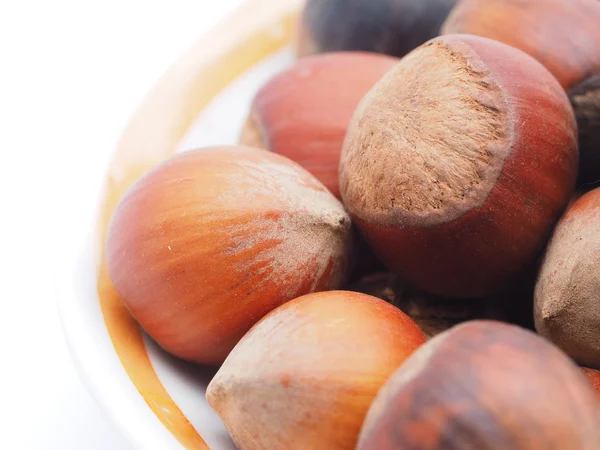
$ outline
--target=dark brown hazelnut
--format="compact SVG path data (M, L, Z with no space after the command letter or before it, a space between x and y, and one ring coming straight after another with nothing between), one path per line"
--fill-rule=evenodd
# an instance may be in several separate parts
M361 432L357 450L393 450L398 449L431 450L529 450L535 449L570 450L595 450L600 448L600 401L580 369L563 353L544 339L518 327L497 322L477 321L458 326L436 337L418 349L395 373L379 392L369 411Z
M575 112L579 130L579 142L580 158L578 184L583 189L590 189L596 186L600 185L600 73L575 87L569 91L570 100Z
M346 50L368 51L398 56L403 56L418 46L432 38L438 36L440 28L454 4L457 0L308 0L301 18L297 54L301 56L317 53Z

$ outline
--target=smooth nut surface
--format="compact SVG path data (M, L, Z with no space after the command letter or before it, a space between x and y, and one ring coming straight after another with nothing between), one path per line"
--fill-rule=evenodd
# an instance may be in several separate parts
M223 421L240 450L303 450L308 449L331 450L354 450L362 423L371 402L379 389L402 362L417 348L425 342L425 337L413 321L398 309L374 297L353 292L331 291L307 295L287 303L264 318L242 339L229 356L207 389L207 400Z
M220 363L249 328L271 310L285 302L306 293L340 287L345 278L351 246L351 222L341 203L315 178L295 163L281 156L261 150L241 147L226 147L190 151L175 156L142 177L122 199L112 219L107 240L107 261L110 278L128 308L144 329L166 350L184 359L202 363Z
M581 371L568 357L539 336L511 325L481 321L460 325L432 339L413 354L396 372L379 392L369 411L359 439L358 450L414 449L419 450L529 450L536 449L559 450L591 450L600 448L600 401Z
M490 38L507 44L523 51L540 61L559 81L564 88L571 88L586 79L600 72L600 54L597 50L600 46L600 3L596 0L521 0L517 1L495 0L461 0L451 12L442 28L442 34L471 34Z

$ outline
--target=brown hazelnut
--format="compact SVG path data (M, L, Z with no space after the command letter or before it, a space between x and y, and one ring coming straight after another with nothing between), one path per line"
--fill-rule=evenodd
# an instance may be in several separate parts
M374 297L353 292L331 291L302 296L276 309L251 329L231 353L207 389L207 401L223 420L239 450L354 450L362 423L370 404L380 388L401 363L417 348L425 342L425 337L415 324L398 309Z
M341 203L307 171L285 157L261 150L241 147L227 147L197 150L176 155L151 171L135 183L118 205L112 218L106 245L108 272L117 291L139 324L166 350L183 359L206 364L221 363L242 336L262 317L282 303L310 292L338 288L345 282L351 245L351 222Z
M535 293L535 320L536 328L541 335L549 339L579 363L587 367L600 369L600 187L584 195L572 205L558 223L547 248L538 278Z
M317 53L346 50L357 50L389 54L395 56L403 56L418 46L439 34L440 28L454 4L457 0L308 0L301 18L297 52L299 56Z
M345 52L327 54L303 59L270 80L259 91L253 101L249 118L240 138L240 144L264 148L287 157L301 165L311 173L339 199L339 158L347 128L354 112L360 101L376 82L398 62L397 58L367 53Z
M418 349L392 376L378 394L370 409L362 429L357 450L383 450L402 449L435 450L521 450L544 449L594 450L600 448L600 401L581 371L568 357L541 337L515 326L493 322L479 321L460 325L436 337Z
M600 73L578 85L569 91L569 96L574 109L579 131L579 142L580 158L578 184L581 188L588 190L596 186L600 185Z
M525 52L539 60L559 81L565 89L571 88L593 75L600 72L600 28L600 0L521 0L517 1L497 0L461 0L451 12L442 28L442 34L471 34L490 38L508 44Z
M413 51L378 82L360 104L349 127L340 162L340 188L344 204L368 243L391 271L427 292L454 298L487 296L505 289L531 265L545 244L555 222L566 206L574 189L578 160L575 119L565 91L542 65L521 51L492 40L474 36L453 35L437 38Z

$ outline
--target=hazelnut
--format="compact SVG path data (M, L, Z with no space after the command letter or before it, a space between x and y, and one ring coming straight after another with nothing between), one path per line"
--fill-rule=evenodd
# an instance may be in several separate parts
M358 104L375 83L397 63L397 59L382 55L349 52L327 54L303 59L290 68L272 78L257 94L252 104L250 116L240 139L241 144L264 148L292 159L311 173L339 198L339 183L338 178L340 153L349 123Z
M416 348L424 343L425 337L415 324L398 309L381 300L363 294L339 291L330 291L303 296L278 308L263 319L239 342L208 387L207 400L223 421L240 450L317 450L354 450L360 429L369 406L379 389L396 369Z
M541 335L549 339L579 363L587 367L600 369L600 234L598 228L600 224L600 187L584 195L569 208L556 227L546 251L535 289L535 320L536 328Z
M567 205L574 188L578 161L575 118L565 92L545 68L525 53L501 43L480 37L455 35L437 38L413 51L377 83L360 104L349 127L340 162L340 189L344 203L355 223L375 252L392 272L427 292L454 298L487 296L505 289L532 264L545 244L554 223Z
M574 109L579 131L579 143L580 157L578 185L588 190L596 186L600 185L600 73L578 85L569 91L569 96Z
M434 338L417 350L392 376L378 394L369 411L361 432L357 450L417 449L422 450L507 450L555 449L592 450L600 448L600 401L578 367L564 354L539 336L515 326L493 322L479 321L460 325Z
M554 0L550 1L530 0L509 1L503 0L461 0L451 12L442 28L442 34L471 34L486 37L502 42L519 49L538 59L559 81L564 88L571 88L591 76L600 72L600 26L600 0Z
M109 275L117 291L137 321L164 349L181 358L200 363L212 364L222 362L241 337L263 316L281 304L306 293L340 287L345 280L351 244L351 222L341 203L315 178L295 163L279 155L251 148L227 147L191 151L177 155L155 168L135 183L118 205L109 228L106 250Z
M346 50L357 50L389 54L398 57L403 56L418 46L439 34L440 28L454 4L457 0L308 0L300 21L300 35L297 46L297 52L299 56L317 53Z

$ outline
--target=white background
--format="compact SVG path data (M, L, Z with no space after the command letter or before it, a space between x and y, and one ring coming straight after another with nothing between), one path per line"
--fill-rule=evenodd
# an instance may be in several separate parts
M0 0L0 449L78 449L127 449L126 445L82 385L72 363L63 338L53 293L53 276L62 241L69 238L70 231L84 227L72 212L77 209L94 210L89 186L102 182L99 167L105 164L126 121L146 93L170 64L200 36L243 0L126 0L34 1Z

